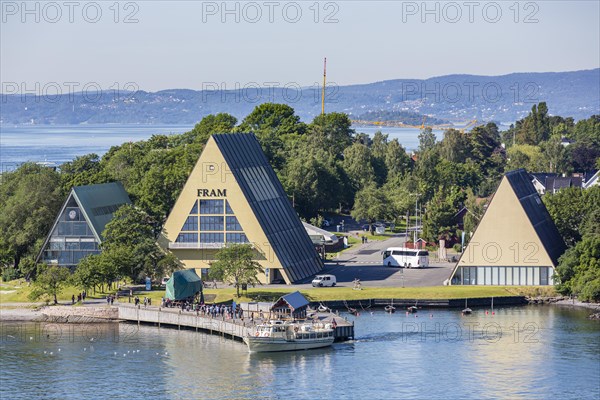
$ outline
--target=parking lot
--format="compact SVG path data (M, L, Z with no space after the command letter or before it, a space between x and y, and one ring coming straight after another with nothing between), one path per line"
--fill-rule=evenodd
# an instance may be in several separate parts
M401 234L384 241L374 241L357 245L325 263L325 267L320 274L331 274L336 276L338 287L353 287L353 279L360 279L362 287L418 287L442 285L449 277L455 264L447 262L435 262L431 260L428 268L407 268L387 267L382 265L382 251L389 247L403 247L406 238ZM312 287L310 278L293 287L306 288ZM284 287L286 285L270 285Z

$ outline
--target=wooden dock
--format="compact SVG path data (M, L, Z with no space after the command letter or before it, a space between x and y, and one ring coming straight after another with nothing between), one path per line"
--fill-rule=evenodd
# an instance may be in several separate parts
M259 317L251 319L244 309L246 317L242 319L237 318L233 319L227 318L221 316L213 317L194 311L185 311L178 308L165 308L121 303L118 306L118 316L119 320L142 324L152 324L161 327L168 327L180 329L194 329L198 332L202 332L219 335L230 339L242 341L244 336L253 331L254 327L265 320ZM335 341L344 341L354 338L354 324L334 313L314 313L314 320L319 322L332 323L335 318Z

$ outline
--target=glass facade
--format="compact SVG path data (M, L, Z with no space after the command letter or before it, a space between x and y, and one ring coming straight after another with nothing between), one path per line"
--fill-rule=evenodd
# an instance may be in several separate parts
M202 244L246 243L248 243L248 239L243 231L242 227L235 215L227 200L223 199L215 199L205 200L203 199L195 201L187 218L175 242L178 243L196 243L200 248Z
M82 258L92 254L100 254L99 244L76 202L71 198L60 217L42 253L41 261L48 264L70 267L76 266Z
M460 267L453 281L454 284L471 285L523 285L521 286L530 285L548 285L552 284L552 279L553 269L550 267Z

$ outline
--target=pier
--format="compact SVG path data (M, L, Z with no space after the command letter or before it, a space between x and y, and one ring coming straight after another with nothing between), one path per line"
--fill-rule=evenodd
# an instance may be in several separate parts
M244 309L245 318L226 318L221 316L213 317L209 315L204 315L196 311L187 311L177 308L167 308L119 303L118 308L118 316L119 320L142 324L152 324L161 327L167 327L181 329L194 329L198 332L214 334L235 340L242 341L244 336L253 330L256 325L264 322L267 318L259 318L260 312ZM336 326L334 334L336 342L354 339L354 323L334 313L313 312L310 319L322 323L332 323L334 318ZM255 313L255 318L250 318L251 313Z

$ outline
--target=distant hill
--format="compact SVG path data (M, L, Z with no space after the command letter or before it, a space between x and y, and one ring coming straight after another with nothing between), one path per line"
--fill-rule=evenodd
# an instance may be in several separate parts
M326 92L326 111L346 112L354 119L375 113L403 113L419 124L424 114L432 119L462 122L474 119L481 121L513 122L528 114L533 104L546 100L551 114L581 119L600 112L600 69L550 73L517 73L501 76L449 75L422 80L408 79L392 80L359 85L331 86ZM11 94L2 95L0 118L3 124L79 124L86 123L191 124L212 113L226 112L243 119L256 105L268 101L286 103L293 107L304 121L309 121L321 112L321 97L319 88L311 87L296 90L289 88L261 88L249 87L231 91L199 91L184 89L175 89L156 92L113 92L64 94L60 97Z

